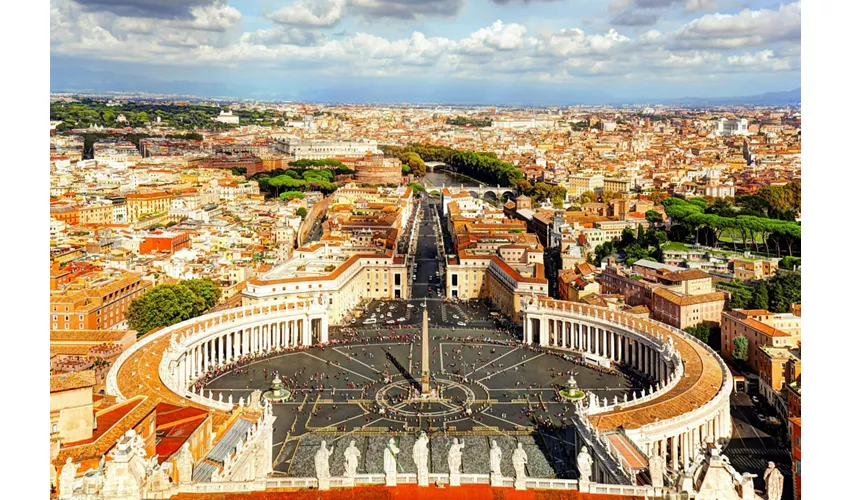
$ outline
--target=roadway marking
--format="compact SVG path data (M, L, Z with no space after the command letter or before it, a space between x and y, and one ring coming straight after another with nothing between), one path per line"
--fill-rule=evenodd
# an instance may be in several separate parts
M481 413L481 415L488 416L504 422L509 424L513 426L515 426L528 427L522 425L515 422L510 421L486 412L485 413Z
M480 382L490 379L494 376L507 371L513 368L517 367L540 357L548 355L547 353L542 353L534 357L520 362L514 365L498 371L486 376L486 377L477 380Z
M336 347L333 348L333 350L349 358L348 361L353 361L362 365L370 369L370 370L377 371L374 367L366 364L353 357L352 357L348 354L338 351Z
M490 364L493 364L500 359L518 350L520 348L518 347L510 351L489 362L484 364L478 368L470 372L463 376L467 377L479 370L483 369L484 368Z
M336 438L331 441L331 443L333 443L365 428L384 419L385 418L381 417L366 424L362 426L358 429L357 430L353 430ZM366 415L362 415L360 416L364 416Z
M335 368L340 368L353 374L361 377L372 382L377 382L373 379L354 371L342 366L336 365L331 365L337 367ZM308 353L303 352L301 353L308 356L320 361L327 362L327 360L318 357Z

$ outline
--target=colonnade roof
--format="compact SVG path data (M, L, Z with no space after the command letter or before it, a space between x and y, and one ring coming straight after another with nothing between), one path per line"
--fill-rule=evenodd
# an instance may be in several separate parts
M668 334L673 340L675 349L680 353L684 368L683 376L673 388L661 395L646 402L630 407L589 416L588 420L601 432L614 430L620 427L627 430L638 428L661 421L676 418L707 404L720 390L723 380L723 369L718 361L707 349L684 335L677 329L670 327L666 328L625 313L616 312L553 299L539 299L539 306L556 309L568 309L591 316L593 309L609 314L609 320L622 323L634 321L635 326L640 330L645 326L652 332L657 332L666 340Z

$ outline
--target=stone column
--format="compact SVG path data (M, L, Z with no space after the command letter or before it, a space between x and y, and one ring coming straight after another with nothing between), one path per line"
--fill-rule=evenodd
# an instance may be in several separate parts
M544 317L540 321L540 345L545 347L549 345L549 319Z
M561 335L561 347L563 348L567 348L568 342L568 338L567 322L563 320L560 321Z
M329 334L328 321L327 317L320 318L320 342L324 344L329 341Z
M689 467L690 463L691 452L690 447L689 432L685 431L682 435L682 443L683 451L682 449L683 461L683 467L686 471Z

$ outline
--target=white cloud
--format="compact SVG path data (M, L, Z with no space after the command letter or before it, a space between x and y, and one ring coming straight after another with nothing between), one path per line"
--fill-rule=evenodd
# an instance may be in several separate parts
M342 17L345 4L345 0L299 0L291 5L284 6L274 12L265 14L268 19L279 24L287 24L305 26L327 27L335 25Z
M789 4L780 6L778 10L763 9L755 10L746 9L735 14L717 14L706 15L688 23L675 33L674 39L682 48L736 48L757 46L772 42L793 41L799 43L801 26L801 5L799 1Z
M775 10L743 11L736 14L702 16L674 31L649 30L629 37L613 29L596 33L568 27L546 32L534 32L523 24L498 21L453 39L414 32L407 36L390 38L363 31L326 34L321 28L333 25L351 5L340 0L325 4L325 10L312 8L317 4L300 3L312 18L300 11L289 11L291 23L245 32L240 30L241 13L224 2L207 2L189 7L190 17L171 19L123 16L108 11L96 12L80 8L72 0L53 0L51 7L51 45L53 54L117 61L209 67L248 68L252 65L289 72L308 71L318 76L360 75L376 77L422 73L449 78L479 78L499 76L528 80L543 77L563 81L594 77L696 80L726 73L753 74L774 71L799 71L799 37L799 2ZM388 0L399 5L413 0Z

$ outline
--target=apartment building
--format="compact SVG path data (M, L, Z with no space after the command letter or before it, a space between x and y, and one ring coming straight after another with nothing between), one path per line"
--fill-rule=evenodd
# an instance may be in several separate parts
M71 282L62 289L50 295L50 323L52 329L71 330L95 330L115 328L126 320L125 314L130 302L144 294L152 284L142 279L141 273L119 271L111 272L104 271L85 275Z
M747 364L752 370L757 371L757 353L762 346L777 348L796 348L801 340L801 318L791 313L773 313L766 310L751 310L735 309L721 313L721 356L730 360L735 349L734 339L738 337L743 337L747 339L748 347L748 355Z
M173 196L164 192L148 192L144 193L130 193L126 195L127 218L129 222L135 222L141 219L144 215L167 213L170 209Z

